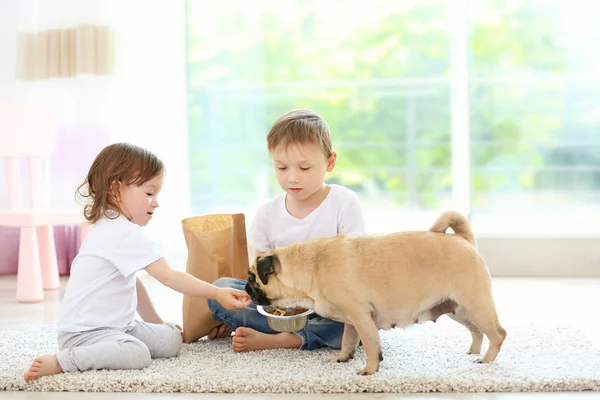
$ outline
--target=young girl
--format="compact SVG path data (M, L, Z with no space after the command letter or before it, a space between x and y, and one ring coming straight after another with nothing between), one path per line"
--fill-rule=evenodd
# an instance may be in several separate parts
M46 375L96 369L141 369L149 366L151 358L178 356L182 343L182 329L175 324L164 323L156 313L142 284L134 275L142 268L164 285L184 294L214 299L227 309L243 308L252 303L245 291L226 288L219 288L181 271L172 270L158 249L142 232L141 227L148 224L159 205L157 199L163 184L164 164L151 152L130 144L118 143L105 147L95 159L83 184L78 189L76 193L91 200L84 208L84 216L93 226L72 264L71 273L65 292L57 329L59 353L36 358L24 376L27 381ZM136 309L145 322L134 320Z

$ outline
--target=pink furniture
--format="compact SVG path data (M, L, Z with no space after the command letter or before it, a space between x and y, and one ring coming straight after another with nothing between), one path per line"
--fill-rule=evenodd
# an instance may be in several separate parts
M43 159L52 153L54 146L54 132L55 128L52 109L46 106L18 101L0 101L0 156L5 162L9 210L0 210L0 226L20 227L20 240L18 262L18 272L16 297L19 302L38 302L44 299L43 289L56 289L60 285L53 231L53 225L82 225L82 239L87 232L88 225L83 216L82 207L69 210L51 209L46 207L48 194L45 189ZM29 194L29 205L23 202L22 183L26 183ZM22 159L26 160L28 172L27 179L22 177L21 168Z

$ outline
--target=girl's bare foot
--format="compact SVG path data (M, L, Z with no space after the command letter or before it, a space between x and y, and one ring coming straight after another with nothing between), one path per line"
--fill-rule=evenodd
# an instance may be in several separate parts
M236 352L241 352L259 350L283 348L299 348L302 344L302 339L297 335L290 332L274 334L268 334L256 331L250 328L240 327L236 329L232 344L233 350Z
M29 369L29 370L24 373L24 379L27 381L31 380L47 375L52 375L62 373L63 371L55 355L45 355L35 359Z

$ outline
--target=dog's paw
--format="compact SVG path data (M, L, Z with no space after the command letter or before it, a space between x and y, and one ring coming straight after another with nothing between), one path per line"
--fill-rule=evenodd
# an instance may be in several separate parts
M335 363L339 363L346 362L354 358L354 354L351 354L345 355L341 353L338 353L338 354L329 360L329 362Z
M476 345L472 345L467 353L468 354L480 354L481 352L481 345L477 346Z
M474 361L474 363L481 364L485 363L486 362L482 359L478 359Z
M375 369L367 367L362 370L358 372L358 375L364 376L371 375L377 372L377 369Z

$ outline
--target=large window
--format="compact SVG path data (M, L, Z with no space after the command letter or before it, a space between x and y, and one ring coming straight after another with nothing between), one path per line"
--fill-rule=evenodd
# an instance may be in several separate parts
M279 192L266 150L266 132L277 117L292 108L311 108L322 114L330 125L339 164L328 180L353 188L361 198L370 232L427 227L440 210L456 206L470 214L480 231L598 231L591 224L577 225L600 214L600 52L600 6L574 1L410 1L376 0L365 2L296 0L250 2L189 0L187 17L189 117L192 203L195 212L245 211L251 217L254 206Z
M554 215L554 230L599 232L597 226L579 223L596 218L600 208L600 79L597 73L600 63L600 6L583 2L535 1L507 2L485 0L470 3L470 67L471 74L470 97L472 171L472 214L516 215L527 230L534 230L534 224L540 225L540 216Z

